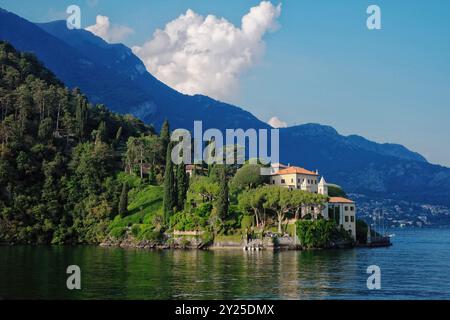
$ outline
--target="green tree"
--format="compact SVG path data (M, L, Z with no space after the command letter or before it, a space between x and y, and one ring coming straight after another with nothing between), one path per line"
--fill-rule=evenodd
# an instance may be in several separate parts
M84 141L83 140L86 134L86 124L88 116L87 103L85 98L79 94L78 95L77 97L76 112L77 134L80 141Z
M201 203L212 202L217 199L218 194L220 189L219 184L209 177L205 176L197 175L191 178L190 180L187 199L189 203L193 203L197 204L197 205Z
M225 220L228 214L229 200L228 185L228 181L226 173L226 169L225 165L221 165L219 171L219 192L216 205L217 213L219 217L223 220Z
M267 182L267 176L261 175L261 166L257 164L246 164L239 169L238 169L231 182L234 188L238 190L242 190L250 188L255 188Z
M120 217L124 217L128 215L128 208L127 210L128 204L128 185L125 181L122 186L122 190L120 198L119 207L119 213Z
M188 188L188 175L186 174L185 165L181 164L177 166L177 174L176 178L177 184L177 200L178 210L182 210L184 207L186 200L186 196Z
M340 197L347 198L346 192L340 187L336 185L328 185L328 195L331 197Z
M177 194L175 188L174 166L171 158L172 144L169 143L167 150L166 157L166 162L164 180L164 190L163 205L165 222L168 223L171 215L173 214L173 210L176 204L176 200Z
M98 127L97 132L97 139L103 142L106 142L107 140L107 132L106 125L105 121L101 121Z
M169 145L170 141L170 128L168 120L166 119L163 124L161 128L160 134L160 138L162 143L162 150L163 154L166 154L167 153L167 149Z
M263 188L258 188L256 189L250 189L245 191L239 195L238 200L238 205L240 209L244 212L252 212L255 218L256 224L258 227L262 223L264 226L265 222L265 217L263 217L264 206L265 198L265 193Z
M44 141L50 140L53 129L53 123L51 118L45 118L40 122L38 132L38 137L42 140L46 140Z

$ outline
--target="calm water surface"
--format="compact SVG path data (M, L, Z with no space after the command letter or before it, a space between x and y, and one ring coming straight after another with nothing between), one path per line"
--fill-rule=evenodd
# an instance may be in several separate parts
M113 248L87 247L0 247L0 298L17 299L27 298L32 299L450 299L450 229L411 229L392 231L397 235L393 238L394 246L389 248L337 250L325 251L303 252L290 251L286 252L200 251L148 251ZM82 272L82 290L70 291L66 289L66 267L73 264L80 265ZM366 286L366 267L374 264L382 268L381 290L369 291Z

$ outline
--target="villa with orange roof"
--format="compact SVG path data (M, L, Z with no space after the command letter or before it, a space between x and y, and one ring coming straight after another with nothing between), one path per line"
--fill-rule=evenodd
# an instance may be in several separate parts
M272 174L270 177L270 184L283 186L291 190L296 189L328 196L328 185L323 176L321 178L318 171L312 171L296 166L285 165L278 163L272 167ZM306 208L305 212L302 212L302 216L309 214L316 219L320 214L326 219L334 219L337 224L341 226L350 233L353 238L356 239L356 205L352 200L340 197L330 197L328 202L319 212L317 207Z

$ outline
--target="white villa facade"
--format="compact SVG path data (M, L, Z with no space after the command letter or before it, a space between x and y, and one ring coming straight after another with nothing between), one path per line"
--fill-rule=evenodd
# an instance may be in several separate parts
M289 165L287 166L277 163L272 166L272 174L270 177L270 184L283 186L291 190L296 189L328 196L328 185L323 177L320 178L318 170L314 172L303 168ZM307 208L306 212L302 212L302 217L309 213L313 218L317 218L320 213L326 219L334 219L338 225L342 226L356 241L356 205L352 200L340 197L330 197L328 202L322 210L315 207Z

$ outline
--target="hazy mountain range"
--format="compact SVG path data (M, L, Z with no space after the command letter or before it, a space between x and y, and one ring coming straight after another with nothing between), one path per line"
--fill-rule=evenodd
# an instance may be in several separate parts
M271 128L267 124L241 108L200 95L190 96L179 93L161 82L147 72L143 64L132 52L129 48L121 44L109 44L87 31L67 29L65 20L41 24L35 24L0 8L0 39L8 41L19 50L32 52L69 87L79 87L93 103L102 103L114 111L122 113L130 113L153 125L157 130L166 118L170 121L172 128L192 128L194 120L202 120L204 128L257 128ZM314 124L306 124L287 128L280 129L280 143L281 161L306 167L312 170L319 169L328 181L341 185L348 191L395 199L450 205L450 169L428 163L424 157L398 144L377 144L357 135L343 136L331 127Z

